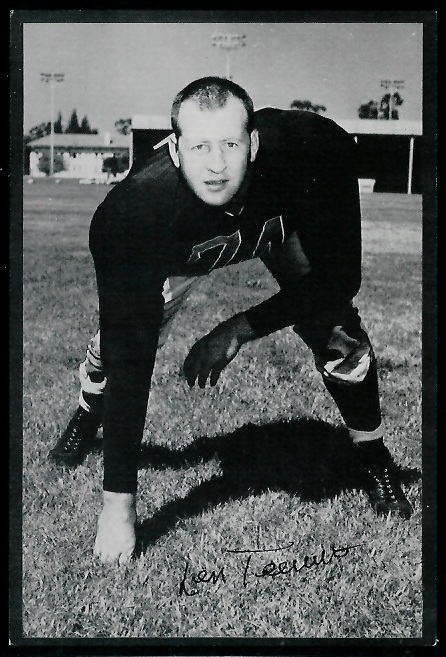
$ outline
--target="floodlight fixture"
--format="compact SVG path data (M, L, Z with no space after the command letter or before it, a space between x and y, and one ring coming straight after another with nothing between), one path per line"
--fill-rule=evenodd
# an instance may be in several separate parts
M244 34L222 33L213 35L211 40L212 46L218 47L226 51L226 78L230 80L232 79L230 63L230 51L246 46L246 35Z

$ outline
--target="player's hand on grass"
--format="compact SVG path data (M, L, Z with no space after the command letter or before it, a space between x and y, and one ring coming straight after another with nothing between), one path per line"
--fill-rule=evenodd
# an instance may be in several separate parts
M209 333L194 344L184 362L183 370L189 386L193 387L197 380L199 388L204 388L208 379L211 386L215 386L224 368L234 359L242 345L256 337L243 312L220 324Z
M103 508L98 520L97 533L94 548L94 553L104 563L110 563L117 562L121 564L128 562L132 557L136 543L135 528L136 519L135 500L135 495L131 494L104 491L104 501Z

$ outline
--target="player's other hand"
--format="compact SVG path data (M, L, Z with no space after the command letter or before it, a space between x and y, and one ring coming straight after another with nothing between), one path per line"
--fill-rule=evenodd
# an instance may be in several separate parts
M94 549L94 553L104 563L127 563L132 557L136 543L135 530L136 517L135 502L135 495L131 494L104 491L104 501L103 508L98 520L98 526Z
M184 362L183 370L189 386L193 387L197 380L199 388L204 388L208 379L211 386L215 386L224 368L234 359L242 345L256 337L245 316L241 313L220 324L209 333L194 344Z

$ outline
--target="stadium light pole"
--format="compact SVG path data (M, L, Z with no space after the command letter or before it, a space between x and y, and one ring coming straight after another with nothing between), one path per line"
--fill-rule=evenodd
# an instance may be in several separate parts
M41 81L49 84L50 92L50 161L49 174L51 178L54 174L54 94L55 84L58 83L63 82L65 74L61 73L41 73Z
M246 45L246 35L236 34L216 34L211 39L212 46L218 47L226 51L226 79L232 80L230 64L230 55L231 51L237 49Z

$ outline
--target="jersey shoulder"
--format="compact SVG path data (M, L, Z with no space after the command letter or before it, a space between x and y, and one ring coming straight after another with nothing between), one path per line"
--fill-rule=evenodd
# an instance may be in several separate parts
M276 162L279 167L280 163L286 168L292 167L295 162L300 168L304 161L311 167L327 157L332 158L341 152L348 157L353 156L356 146L354 138L333 120L327 117L309 111L299 110L283 110L275 108L264 108L255 112L255 124L259 133L260 148L258 157L259 163Z
M178 180L177 172L166 150L163 151L149 159L146 165L142 166L134 173L130 172L127 177L116 185L112 191L106 198L110 202L117 200L123 197L129 199L143 195L148 196L153 204L171 193L177 184Z
M311 111L297 110L286 110L270 107L258 109L255 113L255 125L258 129L260 134L268 131L275 131L281 133L291 131L297 135L301 134L303 136L323 134L349 134L338 124L334 120Z

